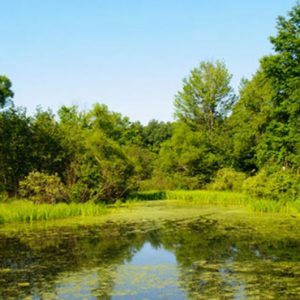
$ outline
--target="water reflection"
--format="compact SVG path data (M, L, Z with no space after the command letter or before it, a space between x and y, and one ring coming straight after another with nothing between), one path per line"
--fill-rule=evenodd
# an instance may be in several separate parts
M184 299L242 299L251 298L299 299L300 291L300 263L300 241L287 233L279 236L260 234L260 230L245 226L226 227L215 221L204 218L199 218L191 220L127 223L108 222L101 225L51 228L42 230L37 229L13 233L0 233L0 298L7 299L25 298L34 299Z
M178 287L178 274L176 264L176 259L173 253L161 247L153 247L150 242L145 242L145 243L139 252L134 255L131 261L124 264L117 269L115 281L116 284L114 288L112 299L133 299L184 299L185 297L184 292Z

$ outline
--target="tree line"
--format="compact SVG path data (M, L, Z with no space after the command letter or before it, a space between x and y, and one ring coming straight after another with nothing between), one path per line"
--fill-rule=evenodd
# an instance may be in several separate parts
M296 199L300 194L300 97L300 5L296 4L286 17L277 18L277 35L270 38L275 53L261 58L259 69L249 80L243 79L237 95L231 86L231 75L222 61L202 61L183 81L182 89L174 96L175 120L171 122L150 121L147 125L132 121L118 113L110 111L104 104L95 104L90 111L81 111L75 106L61 107L56 116L49 110L37 109L35 116L28 116L24 108L14 107L11 81L6 76L0 76L0 190L3 195L17 195L34 199L47 202L65 201L84 202L89 200L111 202L124 197L131 191L156 189L195 189L210 188L224 190L243 190L255 196L279 200L284 199Z

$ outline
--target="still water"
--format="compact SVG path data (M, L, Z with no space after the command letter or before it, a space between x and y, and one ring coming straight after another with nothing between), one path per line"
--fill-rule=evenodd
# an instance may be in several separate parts
M21 230L0 230L0 299L300 299L300 242L298 233L293 226L276 224L277 230L260 227L240 222L230 226L219 221L203 217L196 217L186 219L145 221L108 221L100 224L86 225L65 225L39 228L38 226Z

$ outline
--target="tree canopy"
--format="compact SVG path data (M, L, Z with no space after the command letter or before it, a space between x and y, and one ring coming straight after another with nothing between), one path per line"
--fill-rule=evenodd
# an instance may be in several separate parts
M38 109L33 116L27 116L26 111L13 105L0 111L0 192L15 195L20 194L20 184L36 196L36 188L43 187L47 181L52 189L45 191L43 198L54 201L52 195L57 194L62 201L84 202L89 200L111 203L137 189L193 189L214 187L219 189L234 188L278 200L284 197L300 198L299 179L300 165L300 4L297 4L286 17L279 17L277 23L277 34L270 39L275 52L261 59L259 68L252 78L243 80L237 96L230 85L231 75L223 62L202 61L183 81L182 89L175 95L174 104L176 121L163 123L155 119L144 125L139 122L131 122L129 118L113 111L103 104L96 104L88 111L80 111L77 106L61 107L56 117L53 111ZM11 80L4 76L0 76L0 108L4 107L11 101L13 96ZM239 184L234 184L234 178L238 178ZM38 187L33 186L35 181L40 183Z
M0 76L0 108L2 108L13 98L14 94L11 89L12 85L10 80L5 76Z
M176 95L174 103L175 107L175 115L179 120L196 128L203 127L209 131L213 131L219 121L223 119L231 108L235 98L234 95L233 90L230 85L231 76L223 63L219 61L215 63L207 61L204 61L200 63L199 67L192 70L188 78L184 79L182 91L181 91Z

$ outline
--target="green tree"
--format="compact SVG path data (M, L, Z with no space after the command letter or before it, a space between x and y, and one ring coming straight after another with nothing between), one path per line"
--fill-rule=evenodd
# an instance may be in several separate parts
M114 141L108 137L100 129L95 129L92 131L87 131L85 138L85 149L77 174L77 180L76 184L88 190L88 198L97 201L102 201L107 203L116 201L118 199L126 195L132 187L132 178L134 169L121 147Z
M263 58L261 62L263 70L271 82L274 93L271 98L272 110L271 120L266 130L264 141L260 146L258 155L261 165L266 164L275 164L287 168L296 168L300 170L300 131L299 127L300 117L300 43L300 4L297 4L289 13L287 17L279 17L277 23L277 35L271 38L271 42L275 50L275 54Z
M173 134L171 138L163 143L160 151L156 169L161 171L165 175L163 176L177 178L173 180L177 182L175 188L183 188L190 189L201 188L205 184L210 181L214 173L219 167L219 165L222 160L219 154L219 150L208 140L206 132L202 131L194 131L186 124L180 122L175 125Z
M13 107L0 113L0 190L9 192L11 194L16 194L19 182L19 181L25 177L33 168L34 161L33 156L34 149L33 142L33 133L31 125L31 119L27 117L24 110Z
M212 132L218 124L227 114L234 102L235 98L233 91L230 85L231 76L223 63L219 61L215 63L211 62L201 62L198 68L192 69L190 76L183 81L183 89L175 97L175 116L181 121L196 129L200 128Z
M270 81L262 70L259 70L253 77L251 80L244 80L241 84L239 101L234 105L231 116L226 121L227 134L225 134L227 140L231 142L228 155L229 166L245 172L250 173L259 169L260 165L259 161L257 159L257 148L262 141L267 127L270 121L270 116L272 108L271 101L273 91Z
M169 122L160 122L156 120L150 120L146 126L144 126L142 134L143 138L143 142L144 146L153 152L158 153L160 149L162 143L170 138L172 134L172 124Z
M9 101L13 98L14 94L11 89L12 85L11 81L5 76L0 76L0 107L3 108L7 103Z
M96 103L90 112L88 112L86 117L87 119L87 124L91 127L97 128L101 130L108 136L114 140L120 143L125 144L127 140L124 140L123 135L125 131L130 125L129 119L128 117L124 117L119 113L111 112L106 105Z
M129 161L133 167L134 168L133 177L134 183L136 188L140 187L143 183L143 181L150 179L153 171L154 165L154 163L157 158L157 154L152 152L148 149L137 145L131 144L133 145L128 145L123 148Z
M34 169L38 171L43 172L50 174L54 174L57 173L62 179L66 168L70 163L67 150L64 146L63 140L65 137L58 124L56 120L54 115L51 110L45 111L38 109L35 115L32 120L31 124L31 128L33 132L33 137L32 142L34 151L32 152Z
M128 135L130 124L129 120L116 113L110 112L105 105L96 104L91 111L84 113L79 113L76 107L62 107L59 112L60 121L59 126L65 137L63 141L70 160L70 163L65 170L66 182L70 191L70 199L77 202L83 202L89 200L108 202L112 202L126 195L134 185L134 167L128 157L126 152L129 148L123 145L125 143L124 136Z
M159 153L158 168L165 176L173 176L177 181L176 186L182 188L186 188L190 189L199 188L210 181L217 170L222 166L225 159L224 141L222 132L224 120L227 118L229 113L236 98L230 85L231 76L223 63L216 61L215 63L211 62L204 62L200 63L199 67L192 70L190 76L183 81L183 88L175 97L175 115L178 119L178 123L174 127L173 133L171 138L162 144L161 149Z
M138 121L136 122L127 122L123 125L120 141L119 139L120 144L125 145L134 145L142 147L143 145L143 130L144 128L142 124Z
M64 171L64 180L68 187L70 187L76 183L78 170L83 156L85 151L85 131L89 129L87 122L86 114L83 112L79 112L77 106L65 107L67 106L62 106L58 112L59 117L59 121L58 125L63 137L61 142L65 151L66 160L69 162Z

